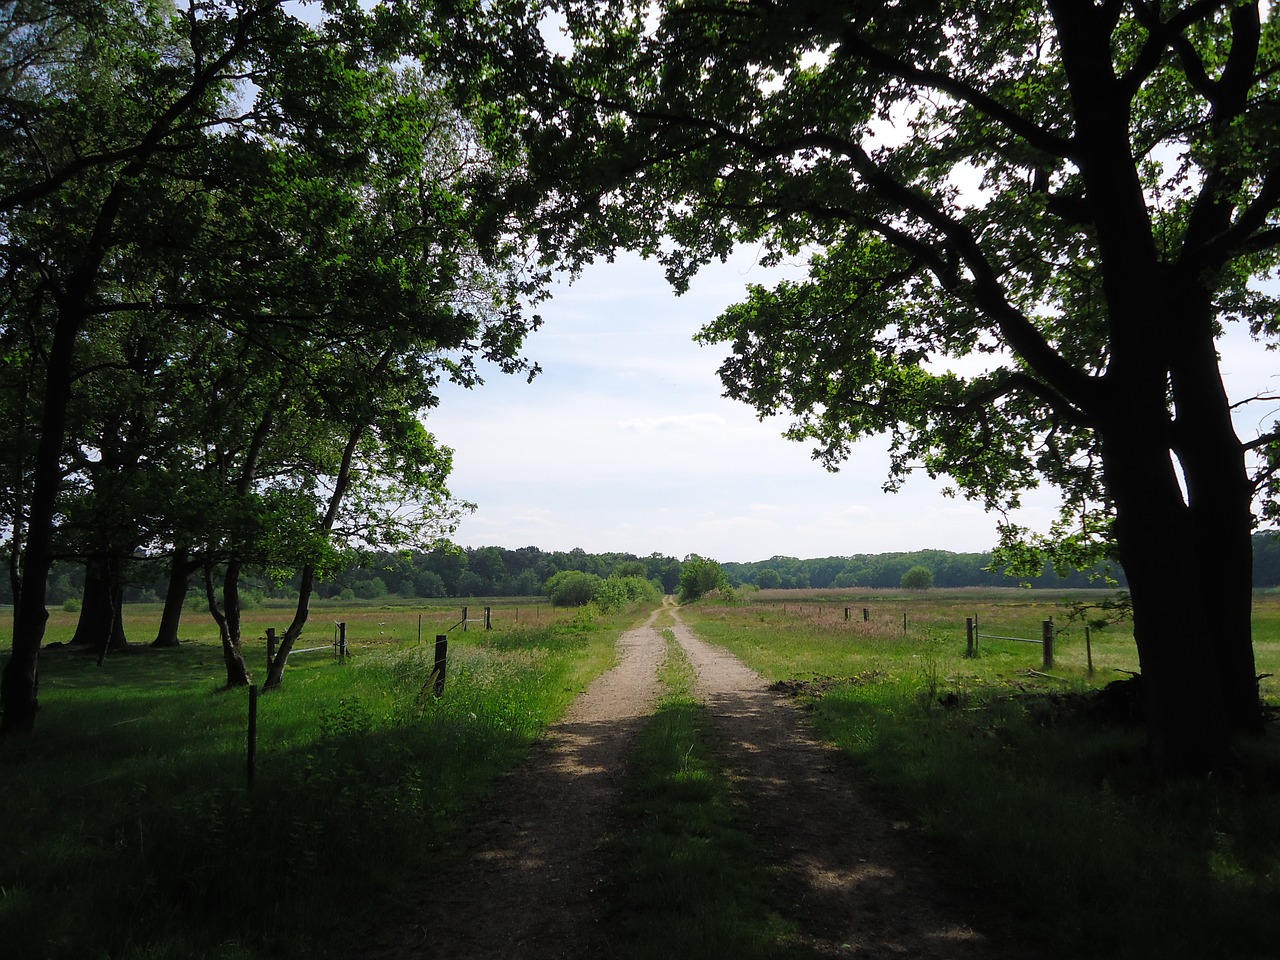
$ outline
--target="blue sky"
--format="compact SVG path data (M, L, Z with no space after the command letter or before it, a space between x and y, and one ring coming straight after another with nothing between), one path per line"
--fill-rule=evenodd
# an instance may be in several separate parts
M811 459L808 446L782 439L785 417L760 423L746 405L724 398L715 371L729 347L701 347L691 341L698 328L743 295L748 283L771 284L786 273L801 275L800 265L770 270L760 267L749 250L705 269L682 298L674 296L659 266L629 255L593 266L541 308L546 325L529 339L526 352L544 368L533 383L495 373L477 390L450 389L426 423L439 439L456 450L452 492L479 505L454 537L462 545L667 554L681 558L692 552L723 561L753 561L777 555L813 557L935 548L967 552L994 546L997 517L964 500L943 497L942 486L919 473L897 494L882 493L888 463L886 439L862 441L841 471L832 475ZM1238 399L1269 389L1276 393L1277 358L1237 330L1223 345L1223 368L1230 395ZM1046 531L1058 507L1054 490L1030 495L1016 521ZM1242 436L1251 436L1277 416L1275 401L1243 408L1236 419Z
M743 295L748 283L772 284L786 270L761 268L747 251L725 264L706 268L683 297L674 296L659 266L629 255L593 266L540 310L547 322L529 341L527 353L544 367L533 383L496 374L474 391L451 389L426 423L439 439L456 450L452 492L480 505L455 536L464 545L659 553L681 557L693 552L724 561L751 561L778 554L807 557L933 548L978 552L994 545L996 519L969 502L942 497L941 485L920 474L895 496L881 492L888 466L887 440L864 441L839 473L830 474L811 458L808 446L782 439L785 417L760 423L748 406L725 398L715 372L728 346L702 347L691 341L698 328ZM1024 521L1047 527L1056 501L1049 495L1033 497Z

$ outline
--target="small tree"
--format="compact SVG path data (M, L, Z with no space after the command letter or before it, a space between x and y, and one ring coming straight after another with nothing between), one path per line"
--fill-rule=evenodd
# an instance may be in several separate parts
M901 587L907 590L916 591L928 590L934 586L934 576L932 570L922 565L916 565L907 570L901 577Z
M727 592L731 589L726 575L718 562L701 557L695 554L690 554L681 565L679 584L679 602L684 603L692 602L715 590Z

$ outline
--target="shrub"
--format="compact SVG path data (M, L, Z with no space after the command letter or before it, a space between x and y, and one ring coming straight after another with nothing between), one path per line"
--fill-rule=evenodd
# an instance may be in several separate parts
M553 605L558 606L582 606L594 600L603 581L598 575L578 571L568 570L556 574L548 579L544 588Z
M692 553L681 565L679 585L679 599L681 603L692 602L714 591L729 593L731 589L726 575L718 562L701 557Z
M933 587L934 577L932 570L922 565L916 565L907 570L901 577L901 585L904 589L916 591L929 589Z
M611 576L599 585L594 600L604 610L626 607L631 604L646 601L656 602L662 598L657 585L642 576Z

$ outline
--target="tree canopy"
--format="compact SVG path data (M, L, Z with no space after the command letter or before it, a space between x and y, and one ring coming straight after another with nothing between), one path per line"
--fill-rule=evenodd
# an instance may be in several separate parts
M32 726L48 572L55 557L98 552L118 559L144 545L226 563L222 595L229 647L236 646L236 581L245 561L283 570L322 566L344 547L427 546L458 508L443 485L452 461L420 423L444 377L475 386L480 357L508 372L531 368L520 352L545 275L526 269L520 242L484 223L470 188L477 176L499 183L508 161L482 149L467 119L442 96L434 65L444 42L433 5L328 3L307 8L280 0L23 0L0 10L6 57L0 64L0 331L6 367L4 505L15 602L14 649L0 685L5 733Z
M957 491L1000 511L1016 506L1022 493L1046 480L1062 491L1063 520L1050 532L1005 527L1005 559L1087 565L1108 554L1121 562L1131 585L1153 753L1164 769L1201 772L1230 763L1229 737L1261 724L1249 629L1250 536L1256 515L1272 515L1274 428L1242 441L1218 366L1217 339L1233 324L1264 340L1278 334L1274 273L1280 241L1279 33L1270 6L1259 2L908 2L889 4L739 0L588 3L486 3L492 30L476 44L461 95L504 105L488 117L493 135L525 137L530 176L509 198L538 222L545 249L575 265L626 246L663 260L678 290L699 267L741 243L757 245L765 262L807 258L808 278L759 289L704 328L701 339L732 346L721 372L727 393L765 413L792 412L791 437L814 443L817 459L835 468L860 436L889 434L891 490L915 469L952 478ZM1208 611L1205 583L1226 581L1226 621L1209 652L1190 634Z

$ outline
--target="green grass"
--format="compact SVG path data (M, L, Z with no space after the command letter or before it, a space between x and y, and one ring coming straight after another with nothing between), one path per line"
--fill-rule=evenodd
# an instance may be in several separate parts
M408 884L419 878L437 846L462 824L497 774L522 758L532 740L593 677L612 663L614 640L630 619L562 621L552 627L543 609L541 623L509 620L493 631L451 632L448 687L439 700L426 689L434 645L406 635L355 643L355 655L343 664L322 653L291 659L283 690L260 698L257 778L252 790L246 785L246 690L224 691L220 646L200 637L173 650L129 649L96 666L96 658L62 646L42 654L41 709L36 735L0 747L0 938L6 955L44 958L229 958L350 956Z
M1209 957L1260 958L1277 956L1274 917L1280 898L1280 739L1275 732L1242 746L1248 774L1230 782L1162 784L1144 762L1142 731L1101 725L1081 709L1082 694L1117 677L1117 669L1136 669L1131 637L1112 627L1094 645L1095 674L1087 674L1080 637L1063 637L1052 677L1040 676L1040 649L1029 645L985 644L976 660L964 657L963 611L978 608L985 624L1008 623L1013 637L1055 611L1035 595L979 597L938 592L928 598L874 598L898 616L873 616L869 624L843 621L843 600L755 604L686 608L685 619L702 635L726 646L771 679L847 678L809 701L818 730L848 754L886 806L912 817L994 902L1006 903L1026 936L1050 956L1178 960ZM1280 641L1277 597L1259 596L1255 621L1259 671L1275 669ZM909 610L908 631L901 631L902 608Z
M702 960L709 957L733 957L737 960L780 960L813 956L789 940L790 932L770 904L772 873L754 842L740 825L739 801L717 757L706 709L693 698L694 671L670 632L666 630L667 655L660 674L665 692L631 762L623 812L632 829L617 845L619 896L623 909L618 956L624 960Z

